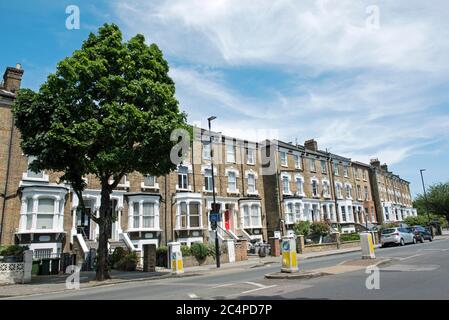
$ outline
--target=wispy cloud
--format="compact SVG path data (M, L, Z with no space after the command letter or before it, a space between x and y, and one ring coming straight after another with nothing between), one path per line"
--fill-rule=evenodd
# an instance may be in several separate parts
M317 138L322 148L331 146L333 151L364 161L375 155L390 163L397 163L432 146L438 141L449 139L449 113L441 108L449 99L449 58L449 23L445 14L449 8L447 1L439 0L428 3L417 0L404 2L381 0L375 2L380 12L379 29L366 28L367 8L373 1L331 0L307 1L245 1L227 0L205 1L196 0L146 1L141 0L127 1L122 0L112 3L116 13L129 34L144 33L151 42L156 42L173 62L171 73L177 85L177 95L192 122L198 122L213 113L221 118L214 125L225 133L251 139L277 134L279 138L289 141ZM248 94L238 88L245 81L243 77L231 80L227 75L248 67L263 70L276 70L287 80L285 87L273 79L271 89L255 87Z

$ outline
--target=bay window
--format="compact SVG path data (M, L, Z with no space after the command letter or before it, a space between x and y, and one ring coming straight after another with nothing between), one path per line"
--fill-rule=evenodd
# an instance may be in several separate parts
M143 202L143 215L142 219L143 224L143 228L154 228L155 226L155 212L154 203L145 202L144 204Z
M261 218L260 205L258 204L245 204L240 208L242 208L243 216L243 227L246 228L260 228L261 226Z
M53 227L53 219L55 211L55 203L54 199L47 199L43 198L45 199L38 199L38 208L36 224L36 228L39 229L52 229Z
M189 227L197 228L200 227L200 207L199 209L200 204L195 202L191 202L190 204L189 202Z
M34 202L32 198L28 198L27 201L27 206L26 223L26 230L31 230L32 227L33 211Z
M178 204L177 223L177 228L179 229L198 228L202 228L201 215L201 207L200 209L201 203L196 201L189 202L183 201Z
M254 227L260 226L261 225L260 220L260 212L259 208L261 208L257 205L253 204L251 207L251 225Z

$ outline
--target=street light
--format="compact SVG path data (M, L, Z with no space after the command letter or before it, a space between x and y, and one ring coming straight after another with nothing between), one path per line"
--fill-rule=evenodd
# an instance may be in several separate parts
M425 201L426 211L428 218L432 236L433 238L433 228L432 228L430 215L428 207L428 202L425 185L423 176L423 172L427 170L425 169L420 169L421 178L422 182L423 189Z
M211 126L211 122L217 118L214 116L212 116L207 119L208 121L209 134L210 146L211 166L212 176L212 185L213 201L212 208L217 208L216 203L215 186L214 171L213 154L212 137ZM215 228L215 244L216 264L217 268L220 268L220 254L219 249L218 228L218 222L214 222L217 224Z

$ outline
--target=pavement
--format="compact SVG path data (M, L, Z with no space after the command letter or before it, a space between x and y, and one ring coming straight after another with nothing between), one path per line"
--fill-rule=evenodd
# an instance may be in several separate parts
M113 272L113 279L100 283L92 281L93 273L81 273L81 290L68 290L65 286L66 276L52 277L35 279L31 284L6 286L0 287L0 298L27 299L180 299L244 299L251 297L256 299L291 298L301 297L305 294L322 299L322 290L315 292L320 287L332 286L334 279L344 279L343 284L348 286L350 293L347 297L364 298L352 292L359 287L350 284L355 274L364 284L366 266L355 266L350 261L360 260L360 247L348 249L298 255L298 262L303 272L326 272L326 276L321 278L300 280L283 280L265 279L265 274L280 271L280 258L267 257L263 258L253 257L246 261L229 264L223 264L219 271L213 266L205 266L186 268L182 277L174 277L167 271L161 270L155 273L147 273L139 272L127 273ZM390 275L396 272L402 272L410 274L439 270L445 270L445 278L449 269L449 233L445 232L443 236L437 237L436 241L402 247L395 247L376 250L377 259L390 259L389 264L379 267ZM449 298L447 282L442 282L441 278L433 284L441 286L435 292L446 293L443 297ZM341 295L335 293L338 288L331 288L325 296L338 299ZM411 265L407 263L410 259L422 261L423 265ZM434 256L438 262L433 262Z

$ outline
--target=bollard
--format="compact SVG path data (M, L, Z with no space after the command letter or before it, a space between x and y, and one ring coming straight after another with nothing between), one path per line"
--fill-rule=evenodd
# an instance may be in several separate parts
M172 243L168 243L169 251L170 256L169 257L170 261L169 262L171 267L172 273L177 274L179 274L184 273L183 266L183 262L180 243L176 242L170 242Z
M281 272L292 273L298 272L297 260L296 245L296 241L294 238L290 237L284 237L282 240L281 251L282 249L282 265Z
M360 233L360 239L362 251L362 259L375 259L375 256L374 247L372 234L368 232L364 233Z

